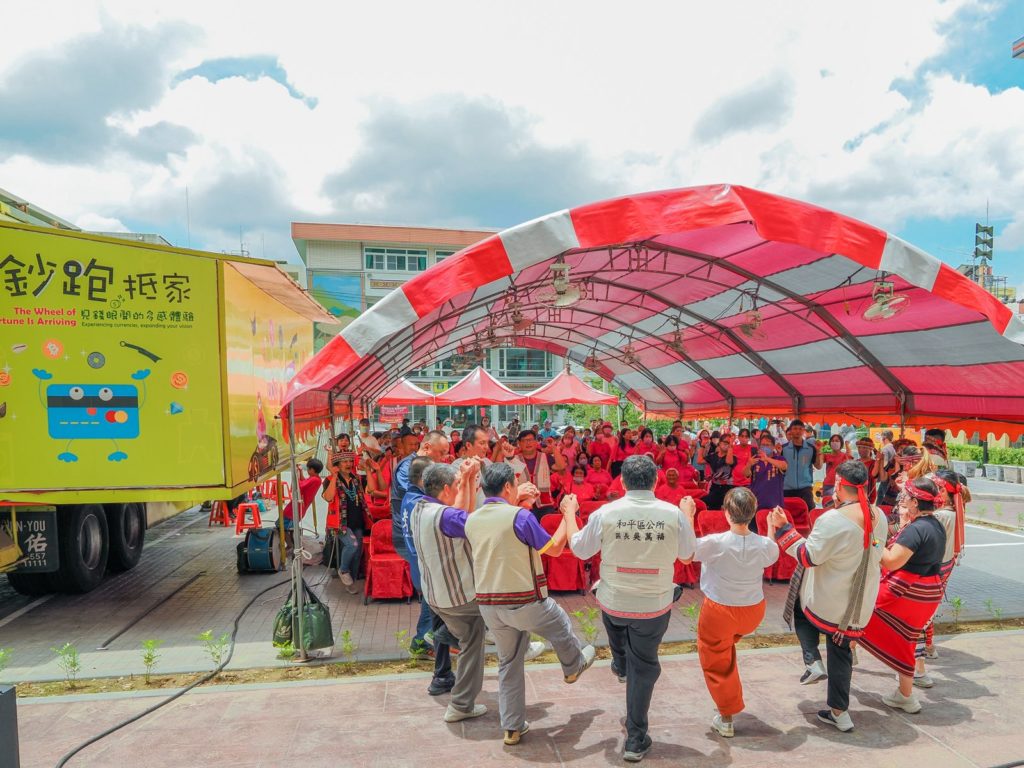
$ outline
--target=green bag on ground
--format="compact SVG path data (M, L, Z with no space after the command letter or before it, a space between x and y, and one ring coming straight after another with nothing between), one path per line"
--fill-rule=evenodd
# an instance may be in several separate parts
M305 594L302 613L302 637L304 641L301 646L306 650L311 650L332 647L334 642L329 609L303 580L303 587ZM292 643L297 650L301 645L296 642L298 635L298 615L290 595L283 607L278 611L274 624L273 643L278 644Z

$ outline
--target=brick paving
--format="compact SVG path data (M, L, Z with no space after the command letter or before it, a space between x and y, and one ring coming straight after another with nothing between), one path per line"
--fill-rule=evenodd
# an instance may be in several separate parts
M123 675L142 672L140 644L150 638L164 641L158 673L189 672L213 668L195 636L208 628L218 635L231 631L234 617L259 590L288 579L286 573L238 576L236 569L234 529L207 528L207 512L190 510L149 530L143 558L138 568L110 579L88 595L53 595L23 615L11 618L18 609L32 606L33 599L14 594L0 577L0 647L13 648L13 657L4 677L15 682L62 679L52 648L70 642L79 648L83 667L80 677ZM963 565L955 570L947 597L961 596L963 620L991 618L991 608L998 608L1004 617L1024 617L1024 558L1018 557L1024 538L980 528L970 528L967 543L999 544L970 550ZM329 606L336 638L347 628L357 647L356 660L394 659L403 655L394 634L403 629L412 631L420 608L417 602L388 601L362 606L362 595L348 595L338 579L330 579L320 565L307 569L307 579ZM282 665L271 642L273 620L287 593L284 586L258 599L240 623L238 641L230 669ZM768 611L759 633L787 632L781 616L787 585L765 584ZM675 610L665 640L690 640L695 635L691 620L680 610ZM557 594L556 599L569 611L597 605L591 595ZM699 591L687 589L681 601L682 607L700 599ZM130 627L103 651L94 650L124 628ZM162 599L192 579L182 590L162 603ZM942 617L952 618L948 599ZM139 616L156 604L155 610L136 622Z
M588 767L622 764L624 689L601 661L575 685L565 686L556 665L528 666L527 716L533 726L518 747L504 747L500 740L494 671L488 673L480 700L491 710L479 719L448 725L441 720L447 697L428 697L423 676L324 683L221 687L194 692L86 749L68 764L74 768L136 766L143 762L149 768L189 765L258 768L412 768L425 765L466 766L568 765ZM1024 695L1024 677L1006 672L1024 661L1024 633L1009 632L940 638L940 658L930 664L936 687L919 693L925 709L915 716L889 710L880 699L895 686L892 673L864 653L854 673L851 712L857 729L845 735L817 722L814 713L823 706L824 685L804 687L796 682L803 665L794 649L745 652L740 657L747 709L736 718L736 737L728 740L712 735L707 725L714 711L693 655L663 659L663 673L655 690L649 718L654 745L643 765L697 768L762 768L776 765L848 768L967 767L990 766L1024 757L1024 740L1016 704ZM154 703L155 698L105 695L22 700L18 706L22 767L52 766L70 747Z

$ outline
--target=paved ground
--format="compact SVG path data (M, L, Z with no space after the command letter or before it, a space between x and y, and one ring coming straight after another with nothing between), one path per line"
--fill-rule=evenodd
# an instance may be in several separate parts
M492 710L480 719L447 726L441 718L447 697L428 697L423 676L332 683L225 688L190 694L82 752L69 766L161 766L202 765L288 768L349 767L548 765L600 766L622 765L624 689L601 662L574 686L564 685L557 667L529 667L527 702L532 728L518 747L504 747L499 740L495 674L490 670L480 699ZM845 735L817 723L814 714L823 704L824 686L801 687L796 681L802 664L793 649L749 652L740 656L748 709L736 718L737 737L727 741L711 734L707 726L713 710L694 656L667 659L651 705L651 734L656 744L644 764L696 768L761 768L774 765L879 768L992 766L1024 757L1024 741L1017 704L1024 695L1024 677L1006 672L1024 662L1024 633L959 635L940 641L940 659L931 663L937 686L921 694L924 710L913 716L889 710L879 698L895 685L891 674L870 657L855 669L851 711L857 730ZM73 745L154 703L154 698L107 696L22 700L18 705L23 768L52 765Z
M194 636L210 628L218 635L230 631L235 616L255 594L270 585L286 581L285 574L239 576L236 571L234 529L207 528L207 513L194 509L149 530L143 560L135 570L107 580L100 588L84 596L57 595L34 599L14 594L0 576L0 647L13 649L13 657L3 679L17 681L61 679L52 648L71 642L79 648L83 665L82 677L123 675L142 672L140 644L150 638L164 640L158 672L188 672L213 668ZM1024 535L971 526L966 560L954 573L943 614L950 619L952 597L962 598L962 620L991 618L996 609L1005 617L1024 617ZM395 633L413 628L420 606L397 601L362 605L362 597L347 595L338 579L329 579L321 566L308 569L308 579L330 607L336 637L347 628L357 645L356 658L365 660L399 658L402 654ZM270 643L274 616L285 598L286 586L259 598L240 623L238 643L230 668L283 665ZM759 632L787 632L781 618L786 585L765 585L770 608ZM693 639L693 623L682 610L676 610L665 638L670 641ZM592 596L556 595L568 611L595 605ZM699 592L687 589L680 603L683 607L700 599Z

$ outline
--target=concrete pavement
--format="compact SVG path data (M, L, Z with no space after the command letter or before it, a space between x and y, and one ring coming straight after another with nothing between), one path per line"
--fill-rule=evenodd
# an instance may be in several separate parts
M213 688L192 693L91 747L68 763L72 768L201 765L288 768L391 768L442 765L452 768L528 764L588 766L621 765L625 693L604 662L600 662L574 685L566 686L556 665L528 666L527 703L531 730L517 747L504 747L500 740L494 671L487 675L480 701L491 709L485 717L447 726L441 719L448 698L426 695L424 675L325 683ZM1024 632L1008 632L940 638L940 658L930 664L936 687L920 693L924 710L915 716L889 710L880 699L895 686L892 673L864 653L854 672L851 713L857 729L845 735L817 722L814 713L823 706L824 685L801 686L796 682L802 668L797 648L743 652L740 658L747 710L736 718L736 737L728 740L713 735L707 726L714 711L694 655L665 659L651 707L652 750L643 765L697 768L789 766L880 768L992 766L1024 757L1018 704L1024 695L1024 677L1008 673L1024 661ZM109 695L20 701L18 710L23 768L48 767L75 744L154 703L154 698Z

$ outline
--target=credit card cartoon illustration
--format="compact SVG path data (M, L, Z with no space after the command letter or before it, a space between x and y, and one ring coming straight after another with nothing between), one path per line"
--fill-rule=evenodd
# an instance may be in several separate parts
M140 407L145 401L145 379L149 376L150 370L140 370L130 375L132 379L143 384L142 395L135 384L48 384L43 395L43 383L54 377L46 370L33 369L33 374L40 380L40 396L46 408L48 433L51 438L68 441L57 458L64 462L78 462L78 456L69 449L76 440L110 440L115 450L106 457L110 461L120 462L128 458L128 454L121 450L118 441L138 438L140 433Z
M133 439L139 437L139 393L135 385L85 385L54 384L47 387L46 393L49 436L56 439Z

